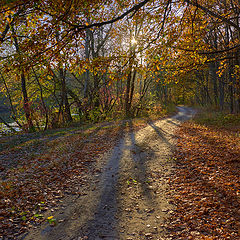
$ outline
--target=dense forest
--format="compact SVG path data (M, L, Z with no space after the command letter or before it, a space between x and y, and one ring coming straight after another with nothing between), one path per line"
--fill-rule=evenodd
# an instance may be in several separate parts
M1 68L0 77L1 97L6 107L1 106L1 113L9 111L8 116L22 129L33 131L59 127L75 120L96 122L116 118L141 116L151 111L157 111L169 104L195 104L203 106L211 106L220 110L235 113L240 111L239 60L239 16L240 10L238 1L231 0L207 1L153 1L149 0L139 1L89 1L79 0L29 1L25 0L15 1L3 0L1 4L0 21L0 54ZM1 121L8 125L6 118L1 114Z

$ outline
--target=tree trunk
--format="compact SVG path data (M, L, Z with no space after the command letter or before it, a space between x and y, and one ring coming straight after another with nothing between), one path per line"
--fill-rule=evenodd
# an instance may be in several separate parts
M130 106L131 108L130 101L130 88L132 71L131 68L127 78L126 92L125 99L125 113L126 117L130 117L131 113L130 115Z
M229 81L229 88L230 104L229 102L230 106L229 104L230 108L230 113L233 113L234 111L234 97L233 82L233 78L232 76L233 72L233 68L231 63L229 63L228 75Z
M136 68L133 73L131 84L130 95L130 108L132 105L132 101L134 93L135 84L136 74Z
M44 108L45 116L45 124L44 131L47 130L49 119L48 114L48 110L43 97L43 90L37 75L33 67L32 68L33 72L38 85L40 90L40 96L43 108Z
M23 107L25 114L28 126L28 130L32 131L34 130L34 126L32 120L30 105L27 92L26 85L26 80L24 71L22 66L22 62L21 51L18 42L13 26L11 26L13 35L14 43L16 50L17 54L18 53L20 61L19 63L20 65L20 70L19 68L20 73L21 83L21 88L23 96Z
M17 117L14 106L13 105L12 100L9 89L5 80L4 76L0 73L1 76L5 87L6 89L7 94L8 98L11 108L12 112L12 116L11 116L13 120L17 123L20 128L22 128L22 126L18 120L17 121Z
M26 87L26 81L25 76L23 70L21 73L21 84L22 92L24 100L24 108L25 114L28 124L28 128L30 131L34 130L34 126L33 126L31 114L30 105L27 92Z
M63 113L64 117L63 115L65 121L67 122L71 122L73 120L71 114L70 107L67 94L66 83L65 75L63 71L63 69L61 66L59 70L61 82L61 93L62 101L64 108Z
M88 68L85 73L84 89L84 98L87 98L88 96L89 86L90 78L90 74ZM89 30L87 28L86 32L85 47L85 57L88 63L89 60L89 56L90 58L89 54L90 42Z
M214 62L212 62L209 67L209 73L211 81L213 85L214 99L214 103L216 107L218 104L218 94L217 79L218 79L217 75L217 71L216 68L217 70L216 63Z

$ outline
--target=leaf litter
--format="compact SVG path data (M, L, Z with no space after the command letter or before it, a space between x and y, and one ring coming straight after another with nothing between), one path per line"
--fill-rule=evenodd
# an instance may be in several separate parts
M49 209L57 206L61 199L68 194L82 194L79 191L79 186L86 184L86 180L85 175L98 170L93 167L94 163L99 156L112 148L116 143L122 132L123 123L118 124L103 128L86 130L64 137L60 137L47 143L48 147L48 151L35 155L29 155L20 147L13 150L5 151L1 154L9 154L11 158L18 157L18 163L9 168L5 167L6 163L1 165L0 193L0 238L4 237L11 239L15 239L20 235L26 232L32 227L37 225L44 221L48 221L53 227L55 224L54 217L45 219L42 214ZM143 124L136 124L135 128L141 128ZM38 151L37 148L32 151ZM16 159L9 159L13 161Z
M181 126L177 132L178 141L175 156L176 167L174 171L174 176L169 181L171 188L171 196L176 207L171 219L169 228L173 239L240 239L240 141L240 137L232 131L199 125L192 122L186 122Z

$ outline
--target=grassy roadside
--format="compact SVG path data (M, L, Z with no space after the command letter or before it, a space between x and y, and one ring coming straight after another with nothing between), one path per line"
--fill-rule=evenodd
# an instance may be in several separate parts
M173 201L176 206L176 210L172 218L170 229L173 236L177 239L240 239L240 160L240 137L239 133L240 125L240 118L236 115L224 114L217 112L202 112L198 113L192 121L184 123L177 132L178 141L177 148L174 158L176 162L176 170L173 177L170 182L172 193Z
M40 132L28 133L23 133L19 132L14 134L9 133L0 137L0 152L7 150L11 150L15 148L29 146L32 148L38 147L38 143L47 142L56 139L60 137L65 137L69 135L81 133L90 131L98 128L102 126L107 125L121 124L126 119L117 119L106 122L92 123L85 123L74 122L69 126L55 129L51 129L44 131ZM143 114L143 116L130 119L135 125L142 125L146 124L150 120L154 121L172 114L176 112L176 108L174 104L169 104L163 108L160 106L155 106L147 113Z
M240 130L240 114L231 114L218 111L211 110L209 109L205 111L202 109L201 108L196 116L195 115L194 122L198 124L203 125L210 127L214 127L216 128L223 129L231 131L236 132Z

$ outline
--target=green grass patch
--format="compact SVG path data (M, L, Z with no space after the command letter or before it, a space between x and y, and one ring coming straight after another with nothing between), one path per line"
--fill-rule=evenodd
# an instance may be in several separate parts
M37 147L41 145L42 141L47 142L51 141L57 138L66 136L74 134L85 129L87 129L93 125L88 126L84 125L82 126L65 128L51 129L48 130L43 132L25 133L20 133L9 136L2 137L0 140L0 152L5 150L9 150L17 148L27 148L31 147L32 148Z
M193 120L194 122L199 124L208 126L212 127L223 128L231 130L239 130L240 128L240 114L232 114L216 111L212 111L208 110L208 111L201 110L195 117Z

